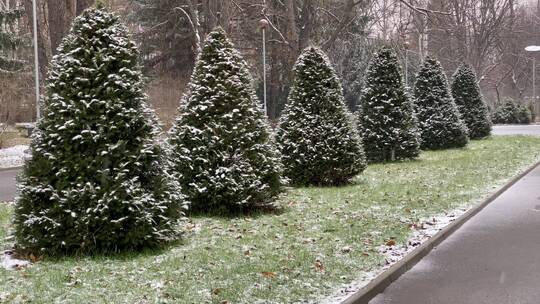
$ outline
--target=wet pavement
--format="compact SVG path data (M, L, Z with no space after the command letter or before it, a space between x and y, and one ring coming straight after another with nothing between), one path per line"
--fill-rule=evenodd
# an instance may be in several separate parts
M13 169L11 170L0 170L0 202L12 201L15 195L16 191L16 177L20 170L21 169Z
M497 125L493 127L493 132L491 132L495 135L535 135L540 136L540 125Z

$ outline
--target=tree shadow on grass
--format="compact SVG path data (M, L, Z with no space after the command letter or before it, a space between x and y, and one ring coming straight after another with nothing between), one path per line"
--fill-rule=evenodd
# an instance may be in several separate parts
M155 256L163 254L175 247L183 246L188 243L188 241L183 233L182 236L176 239L154 245L154 246L116 250L84 251L80 250L61 252L39 252L19 248L15 245L13 248L6 250L12 257L23 260L29 261L33 263L44 261L55 263L60 263L70 261L81 261L85 260L98 261L103 260L126 261L147 256Z
M188 217L201 218L215 218L230 219L247 218L251 218L255 219L263 216L280 215L286 212L287 207L278 202L271 202L273 203L264 204L253 206L246 208L222 209L214 210L188 210L187 214Z

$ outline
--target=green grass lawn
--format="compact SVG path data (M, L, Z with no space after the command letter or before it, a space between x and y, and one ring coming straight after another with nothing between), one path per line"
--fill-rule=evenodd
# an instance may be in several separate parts
M235 218L203 217L192 218L183 242L161 250L110 256L62 258L58 260L46 259L26 269L15 271L0 270L0 302L65 303L212 303L287 303L307 301L314 302L331 294L341 285L361 277L363 273L380 268L385 261L376 248L390 239L403 244L412 232L410 225L426 217L436 215L459 207L471 205L495 190L495 186L500 185L540 158L540 138L512 136L472 142L466 149L422 153L419 161L372 165L349 186L337 188L300 188L291 190L282 200L283 210L277 213ZM0 238L4 238L9 228L11 207L0 203ZM9 245L4 241L0 241L1 248ZM348 245L352 250L341 250Z

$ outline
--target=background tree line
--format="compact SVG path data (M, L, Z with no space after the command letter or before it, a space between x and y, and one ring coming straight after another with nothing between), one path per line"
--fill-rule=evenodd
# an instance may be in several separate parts
M347 103L352 110L356 107L363 82L363 75L374 50L385 44L398 51L401 63L407 67L407 83L411 86L421 61L428 54L439 59L447 73L452 73L461 61L469 62L478 73L482 90L492 106L500 102L507 96L529 103L532 90L531 54L526 54L523 48L530 44L540 44L537 33L540 23L540 1L512 0L265 0L103 0L105 4L122 16L128 24L141 49L144 68L149 81L148 93L161 118L168 123L174 115L180 96L189 77L197 54L205 35L216 26L223 27L247 59L255 79L258 94L262 96L262 67L261 52L262 42L261 19L267 26L267 45L268 113L271 119L279 116L291 84L292 67L301 50L311 44L319 45L329 56L343 81ZM96 1L92 0L37 0L38 8L40 71L44 77L51 59L74 18ZM31 68L31 52L22 47L16 53L0 47L1 56L23 59L30 68L25 70L27 77L9 78L2 76L1 82L11 85L17 84L25 90L2 89L0 119L13 121L32 120L32 92L28 72ZM0 0L0 9L3 13L20 7L25 13L17 22L16 30L0 21L3 31L30 38L32 0Z

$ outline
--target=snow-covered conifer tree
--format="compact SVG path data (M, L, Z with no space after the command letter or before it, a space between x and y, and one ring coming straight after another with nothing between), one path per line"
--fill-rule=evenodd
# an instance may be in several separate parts
M365 79L365 86L363 90L358 112L360 132L363 139L364 147L368 160L372 162L377 162L416 158L419 154L420 140L417 120L414 113L413 105L404 88L402 72L396 55L391 49L384 47L377 52L372 59L368 68Z
M19 184L19 196L16 200L15 215L15 236L19 247L53 253L129 250L158 244L177 236L176 225L183 209L182 197L177 185L166 171L168 162L158 141L155 114L147 107L135 44L129 39L127 29L121 25L117 16L99 9L90 9L75 19L72 29L64 39L54 59L47 83L44 116L39 122L31 144L32 159L26 162Z
M477 82L476 76L472 68L467 64L462 64L457 70L453 77L453 82L451 87L451 91L462 117L469 131L469 137L472 139L477 139L486 137L490 135L492 124L491 122L488 108L482 97L479 86Z
M414 89L414 97L416 114L418 119L422 145L422 149L435 149L456 148L465 146L468 142L467 129L463 121L461 120L460 115L449 89L447 80L441 65L437 60L427 57L424 62L418 74Z
M300 56L294 67L294 81L277 132L277 139L282 155L285 175L295 184L303 184L328 185L343 184L359 173L363 171L366 165L365 157L358 131L352 120L352 116L346 107L340 82L326 55L320 50L314 47L308 47Z
M200 212L221 213L244 210L270 203L282 190L283 183L281 162L267 123L252 85L252 80L245 62L227 37L223 29L218 28L208 35L195 66L189 85L181 103L179 114L171 131L169 141L173 150L172 159L182 188L194 211Z

